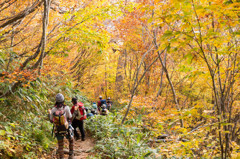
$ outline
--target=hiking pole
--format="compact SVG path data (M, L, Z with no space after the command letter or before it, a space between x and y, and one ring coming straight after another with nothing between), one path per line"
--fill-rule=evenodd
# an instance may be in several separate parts
M54 129L54 123L53 125L52 131L52 135L53 137Z

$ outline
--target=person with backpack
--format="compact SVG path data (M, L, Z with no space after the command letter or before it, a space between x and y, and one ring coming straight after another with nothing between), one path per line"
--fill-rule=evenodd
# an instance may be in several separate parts
M107 109L110 110L112 106L112 102L110 97L108 97L107 100Z
M53 109L49 110L50 116L50 121L54 124L54 128L53 130L58 141L58 152L60 159L64 159L64 153L63 149L64 145L64 137L66 137L69 141L69 159L73 159L74 154L73 153L73 136L71 124L72 115L70 111L69 107L64 104L64 96L60 93L59 92L56 96L56 101L55 105Z
M87 118L90 118L94 116L94 115L91 110L90 111L87 107L86 110L87 114Z
M93 115L93 116L98 114L97 110L93 108L92 107L91 112Z
M92 107L93 109L97 109L97 104L94 102L93 101Z
M91 112L94 114L92 115L96 115L99 114L98 107L96 103L94 102L93 101Z
M76 128L77 130L77 126L78 127L81 133L81 138L83 142L85 139L84 122L84 121L87 117L86 116L86 109L84 108L84 104L82 102L78 102L77 99L78 98L72 98L72 101L73 105L71 109L71 112L73 116L73 120L72 123L74 130L74 134L76 138L76 140L80 139L79 134L78 135Z
M99 113L102 105L101 100L102 100L102 96L99 96L99 101L97 102L97 106Z
M105 104L106 106L106 100L101 98L103 97L101 96L99 96L98 106L97 104L99 113L101 110L102 105Z
M109 112L108 109L107 109L105 104L103 104L102 107L100 114L105 116L108 115Z

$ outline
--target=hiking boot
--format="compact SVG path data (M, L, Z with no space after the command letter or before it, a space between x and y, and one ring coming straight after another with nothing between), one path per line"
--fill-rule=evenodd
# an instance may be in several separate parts
M82 141L85 141L85 138L82 138Z
M75 137L75 139L76 141L80 139L80 137Z
M74 159L74 154L70 154L72 155L69 155L68 159Z
M70 150L68 159L74 159L74 154L72 150L71 152Z

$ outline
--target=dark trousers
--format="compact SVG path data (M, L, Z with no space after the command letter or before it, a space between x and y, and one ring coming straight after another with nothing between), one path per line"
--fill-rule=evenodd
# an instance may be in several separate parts
M79 138L79 133L78 135L76 128L77 130L77 126L78 127L81 133L81 138L84 139L85 139L84 123L84 122L85 121L81 120L74 119L72 123L72 125L74 129L74 136L75 134L76 138Z

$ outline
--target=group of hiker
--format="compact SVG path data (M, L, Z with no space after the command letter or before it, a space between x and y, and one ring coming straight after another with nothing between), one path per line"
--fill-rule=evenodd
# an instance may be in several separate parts
M77 140L79 140L80 136L77 131L77 128L79 128L81 135L81 140L83 141L85 140L84 121L88 118L90 118L95 115L108 115L109 111L112 107L112 102L110 97L107 98L107 100L103 99L102 96L99 96L99 100L96 105L95 101L92 103L92 107L91 109L87 108L85 108L83 103L79 101L76 97L72 98L72 103L73 105L71 109L64 102L64 96L60 93L59 92L56 96L56 102L53 108L49 110L49 117L54 126L53 131L58 141L58 150L59 158L62 159L64 158L64 153L63 149L64 145L64 137L68 138L69 144L69 159L73 159L74 155L73 150L74 137L76 141Z

